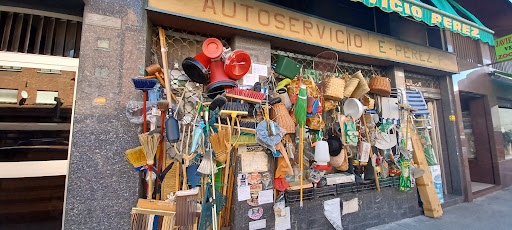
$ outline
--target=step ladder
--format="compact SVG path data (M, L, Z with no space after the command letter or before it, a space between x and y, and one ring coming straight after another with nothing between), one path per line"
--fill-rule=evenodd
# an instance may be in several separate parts
M430 129L431 127L431 119L430 115L431 115L429 111L425 100L424 99L423 94L419 91L415 89L416 90L407 90L406 93L407 104L411 107L417 109L417 111L412 112L413 118L413 119L417 125L417 129L418 128L426 128ZM418 125L419 124L424 124L422 125Z

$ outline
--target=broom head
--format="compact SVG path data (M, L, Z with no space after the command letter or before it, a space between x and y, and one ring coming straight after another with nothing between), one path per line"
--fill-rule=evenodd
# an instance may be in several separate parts
M142 146L140 146L133 149L130 149L125 152L125 156L128 161L132 164L134 168L138 168L143 166L147 164L147 160L143 150Z

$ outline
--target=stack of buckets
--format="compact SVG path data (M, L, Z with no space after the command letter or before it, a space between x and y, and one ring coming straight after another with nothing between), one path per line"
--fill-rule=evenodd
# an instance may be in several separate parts
M245 51L239 50L232 51L224 48L220 40L213 38L208 38L202 45L202 52L193 57L187 57L182 63L182 68L190 79L195 82L206 85L206 93L208 97L213 98L218 95L223 93L227 89L235 87L239 87L235 80L241 79L249 70L251 67L251 61L250 57Z

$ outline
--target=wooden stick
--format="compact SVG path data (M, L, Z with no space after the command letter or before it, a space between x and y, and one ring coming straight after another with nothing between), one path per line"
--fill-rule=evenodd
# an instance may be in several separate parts
M170 89L170 82L168 74L169 74L168 69L167 50L167 46L166 42L165 33L162 27L158 27L160 42L161 51L162 57L162 62L164 70L164 77L166 93L169 101L171 97L172 93Z
M377 173L377 168L374 164L373 166L374 170L374 174L376 186L378 191L380 191L379 179ZM369 138L370 138L366 122L365 116L363 114L363 120L366 136L369 142ZM372 149L370 146L370 160L373 156Z
M303 141L304 137L303 130L304 132L304 127L300 127L299 132L300 132L299 137L299 153L300 175L299 173L300 179L300 206L302 209L303 205L303 151L304 145Z
M159 82L160 82L161 86L165 88L165 86L166 86L164 81L163 78L159 72L156 72L158 73L154 73L156 74L154 75Z

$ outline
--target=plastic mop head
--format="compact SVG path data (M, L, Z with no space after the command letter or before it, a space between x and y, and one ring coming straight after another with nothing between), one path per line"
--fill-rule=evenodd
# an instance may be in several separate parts
M295 115L297 122L301 128L305 127L307 115L307 94L306 87L305 85L301 85L295 109Z
M132 164L134 168L138 168L143 166L146 165L147 161L146 157L143 150L142 146L140 146L133 149L130 149L125 152L125 156L128 161Z

